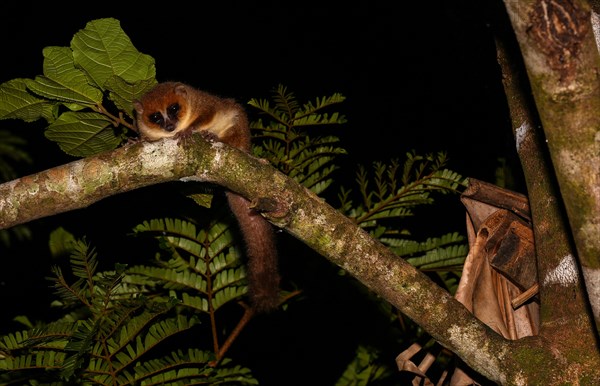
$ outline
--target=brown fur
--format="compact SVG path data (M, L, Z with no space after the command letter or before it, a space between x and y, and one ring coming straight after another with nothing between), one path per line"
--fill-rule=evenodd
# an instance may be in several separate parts
M137 129L141 137L146 140L153 141L163 138L181 135L187 132L195 132L205 130L214 134L223 142L246 152L250 152L250 133L247 118L244 109L232 99L221 98L178 82L165 82L160 83L143 96L139 101L134 102ZM180 107L175 117L169 117L168 108L175 105ZM154 122L151 117L158 113L164 122Z
M162 138L182 136L195 132L205 130L215 135L219 141L249 153L251 148L249 124L244 109L232 99L223 99L179 82L167 82L159 84L134 103L137 130L143 140L154 141ZM248 277L250 297L254 310L260 312L272 311L279 305L279 275L277 265L277 254L274 234L271 224L259 214L249 208L249 202L243 197L228 191L226 193L229 205L239 224L246 247L248 259ZM170 107L177 105L176 110Z

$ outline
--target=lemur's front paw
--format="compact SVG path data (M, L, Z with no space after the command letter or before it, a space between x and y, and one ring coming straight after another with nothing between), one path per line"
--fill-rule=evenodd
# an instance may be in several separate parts
M218 136L214 133L210 131L206 130L201 130L199 133L206 141L211 142L218 142Z
M127 140L126 145L132 145L143 141L143 139L141 136L138 136L134 137L128 137Z
M193 135L193 131L191 130L182 130L177 133L173 138L177 140L180 146L185 143L189 141L194 141Z

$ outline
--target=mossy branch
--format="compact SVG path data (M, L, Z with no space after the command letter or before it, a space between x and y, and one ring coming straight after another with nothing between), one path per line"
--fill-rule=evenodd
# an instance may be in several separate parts
M177 180L209 181L226 187L254 201L268 201L274 204L265 215L269 220L303 242L354 276L370 289L396 307L422 327L444 346L455 352L471 366L490 379L504 381L507 373L518 374L522 364L513 359L519 357L512 352L513 343L505 340L477 319L461 304L427 277L398 256L312 192L260 160L220 143L209 143L199 138L179 144L174 140L168 139L150 143L137 143L0 185L0 226L4 228L61 212L85 207L106 197L158 183ZM544 358L544 365L559 367L543 348L539 350L539 358ZM529 352L538 352L530 347Z
M578 255L582 265L594 278L596 287L600 276L600 194L600 92L598 80L600 57L593 31L591 7L587 1L577 0L569 2L551 2L547 7L544 2L532 1L504 1L517 39L519 43L531 88L562 197L567 213Z

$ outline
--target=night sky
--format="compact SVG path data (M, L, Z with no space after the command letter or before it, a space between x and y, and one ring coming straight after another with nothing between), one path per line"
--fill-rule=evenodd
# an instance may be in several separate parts
M489 20L479 1L470 0L430 2L394 2L384 1L334 6L327 2L239 2L221 1L209 6L207 2L197 2L193 12L182 1L165 7L133 6L131 11L121 11L118 6L98 5L73 12L56 5L6 5L10 10L1 12L0 33L3 37L1 82L20 77L34 77L42 72L42 49L48 45L68 46L73 35L90 20L107 17L117 18L137 49L156 58L157 80L179 80L222 96L233 97L243 103L254 97L267 98L273 88L282 83L301 100L340 92L348 98L341 108L349 120L340 135L353 155L364 162L375 158L403 157L406 151L412 149L422 152L446 150L452 162L451 166L462 174L488 180L492 178L496 158L512 151L512 139L507 120ZM3 121L0 127L13 127L10 122Z

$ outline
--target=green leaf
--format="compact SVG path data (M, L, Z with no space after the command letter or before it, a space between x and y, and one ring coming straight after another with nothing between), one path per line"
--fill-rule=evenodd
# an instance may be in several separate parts
M111 76L107 81L105 85L109 92L108 97L115 105L118 109L128 114L132 119L133 101L139 98L153 87L157 82L154 77L130 83L126 81L121 77L117 76Z
M134 84L141 80L150 80L155 78L156 71L153 58L138 51L133 45L129 38L122 30L119 21L113 18L107 18L90 21L84 29L75 34L71 42L71 47L75 64L83 70L93 84L102 89L106 88L107 82L115 76L121 77L124 81Z
M338 112L326 113L320 113L320 110L344 101L345 97L339 93L316 99L315 103L309 102L300 107L293 93L287 91L284 86L280 85L273 92L272 100L276 107L272 107L269 100L259 99L250 99L249 104L268 116L271 121L264 123L260 120L251 123L251 128L258 132L255 136L262 139L261 144L256 144L253 148L255 155L270 161L270 163L281 171L317 194L322 194L333 182L332 175L338 168L334 163L339 155L346 154L346 151L338 146L340 139L335 136L330 136L311 138L305 133L306 129L313 130L322 126L346 123L346 118Z
M75 246L77 241L72 233L68 232L64 228L60 227L51 232L49 242L49 248L52 256L55 258L66 255L69 255Z
M393 374L390 368L381 363L378 359L379 354L374 349L361 346L359 346L356 351L355 358L348 365L341 377L335 384L335 386L367 386L372 384L376 384L377 381L382 381Z
M49 122L53 122L56 118L58 111L58 103L39 98L27 92L27 82L32 80L26 79L14 79L0 85L0 119L18 119L27 122L32 122L42 118Z
M162 245L170 254L171 259L161 268L143 266L131 267L128 272L140 277L145 276L154 280L153 286L160 286L170 290L169 295L181 301L181 305L203 312L214 312L226 303L240 299L247 293L246 272L245 267L241 265L240 257L237 248L233 244L234 240L231 231L226 223L216 221L203 228L196 235L196 228L193 223L176 219L161 219L143 223L135 228L134 232L158 232ZM181 256L189 254L189 261ZM178 252L187 252L180 255Z
M182 290L185 289L192 289L201 292L206 292L207 282L199 275L190 271L184 271L180 272L170 269L142 266L135 266L128 269L128 273L143 275L150 278L160 280L162 281L165 288L170 289Z
M212 302L214 310L218 309L225 304L231 301L237 300L241 298L245 295L247 291L247 287L243 286L238 287L236 286L230 286L216 292L212 298Z
M214 354L196 349L189 349L186 351L178 350L160 358L152 359L141 363L133 368L134 375L130 375L127 381L123 380L120 384L167 385L253 385L258 385L258 381L252 377L251 371L247 368L237 365L232 365L230 359L225 358L220 361L218 366L212 366L208 363L215 360Z
M57 100L68 103L87 105L97 105L101 104L103 95L101 90L88 84L84 73L75 67L71 50L66 47L46 47L43 51L44 60L43 71L45 76L38 76L33 80L27 80L27 87L36 94L48 99Z
M465 259L468 253L468 245L454 245L448 247L435 249L427 252L424 256L412 258L408 258L407 261L412 265L424 271L455 269L460 269L464 264Z
M209 306L208 299L203 296L194 296L184 292L179 294L174 292L171 296L181 296L177 299L181 301L181 305L187 307L203 312L207 313L210 311Z
M225 287L240 284L245 280L246 276L245 267L239 267L236 269L230 269L222 271L215 275L213 286L213 291L219 290Z
M333 95L326 97L318 98L317 96L315 105L313 105L311 101L307 103L302 107L305 112L311 113L317 110L336 104L341 103L345 101L346 97L339 93L334 93ZM346 121L344 116L339 116L342 121L339 123L345 123ZM334 116L338 117L338 113L334 113Z
M83 157L95 154L116 148L120 142L120 138L116 135L111 122L108 118L101 114L92 112L66 112L59 117L56 121L49 126L45 133L46 137L51 140L57 142L62 150L70 155Z

